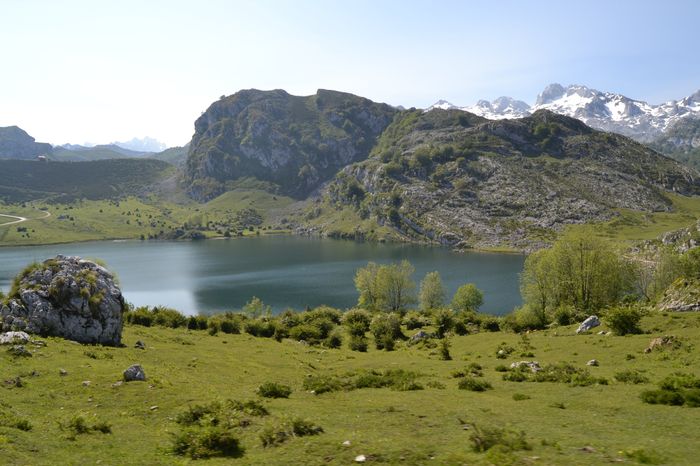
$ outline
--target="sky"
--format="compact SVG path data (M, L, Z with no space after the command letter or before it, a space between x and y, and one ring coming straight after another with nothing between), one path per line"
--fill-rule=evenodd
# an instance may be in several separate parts
M108 1L0 0L0 126L18 125L39 141L55 144L106 143L150 135L170 146L186 144L194 133L194 121L214 100L242 89L284 89L294 95L310 95L320 88L350 92L378 101L406 107L427 107L441 98L461 106L506 95L531 103L548 83L581 84L655 104L684 97L700 89L699 29L700 1L500 1L286 0Z

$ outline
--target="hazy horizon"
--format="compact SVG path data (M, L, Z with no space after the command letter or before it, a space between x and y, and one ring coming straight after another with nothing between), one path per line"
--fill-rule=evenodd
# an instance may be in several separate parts
M220 95L230 95L241 89L284 89L294 95L310 95L320 88L349 92L392 105L425 108L441 98L461 106L506 95L532 104L537 94L549 83L580 84L655 104L688 96L700 88L700 62L687 59L700 39L698 28L683 27L683 18L698 17L700 5L690 2L590 2L576 8L562 8L558 2L440 2L361 2L348 5L337 2L229 2L214 0L202 2L121 2L117 4L95 4L87 1L51 2L4 2L1 36L6 47L0 99L3 104L0 126L18 125L39 141L55 144L102 144L148 136L171 146L186 144L192 135L194 120Z

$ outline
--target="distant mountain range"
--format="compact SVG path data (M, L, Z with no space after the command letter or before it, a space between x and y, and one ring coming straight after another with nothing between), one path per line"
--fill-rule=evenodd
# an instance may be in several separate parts
M651 143L662 137L673 125L686 118L700 118L700 91L680 100L674 100L658 105L652 105L646 102L632 99L620 94L595 90L582 85L570 85L566 87L559 84L550 84L537 97L535 104L531 106L525 102L508 97L500 97L491 102L484 100L478 101L475 105L460 107L441 99L427 109L455 109L470 112L492 120L520 118L531 115L539 110L545 110L579 119L591 127L628 136L640 142Z

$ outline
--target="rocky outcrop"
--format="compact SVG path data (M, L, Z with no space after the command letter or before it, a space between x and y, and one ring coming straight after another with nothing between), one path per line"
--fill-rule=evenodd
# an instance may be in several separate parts
M579 326L576 331L577 334L583 333L588 331L595 327L600 326L601 322L597 316L593 315L584 320Z
M94 262L76 257L70 257L59 255L40 264L35 264L27 268L15 280L14 291L6 305L1 306L0 313L3 330L20 330L45 336L56 336L83 343L89 343L115 346L121 344L122 316L125 309L125 302L112 274L103 267Z
M397 110L392 107L350 94L320 89L312 96L293 96L282 90L262 91L252 89L242 91L213 103L195 123L195 132L190 146L186 168L186 178L190 194L197 199L206 200L220 193L238 179L251 178L270 183L273 188L284 194L299 198L305 197L347 165L365 159L381 133L391 122Z
M700 279L679 278L671 284L665 292L663 297L657 306L660 311L669 312L700 311Z
M36 158L40 155L49 155L52 151L52 145L45 143L36 143L34 138L17 126L12 126L8 127L0 127L0 158L19 159L31 160Z
M125 382L138 381L145 381L146 379L145 372L141 365L135 364L126 369L123 373L123 378Z

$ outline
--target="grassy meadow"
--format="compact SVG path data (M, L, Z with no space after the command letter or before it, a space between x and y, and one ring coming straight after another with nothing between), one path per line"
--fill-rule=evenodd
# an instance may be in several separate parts
M89 346L54 338L43 339L45 346L28 345L33 357L17 357L0 351L1 409L0 450L3 464L232 464L301 465L350 464L361 454L369 464L555 464L568 465L619 462L626 464L697 464L698 426L698 408L644 404L639 396L669 374L679 371L696 374L699 362L700 316L696 313L665 315L652 313L642 319L644 334L624 336L596 334L604 325L585 335L574 335L575 325L518 335L500 331L449 337L451 360L441 360L441 350L433 345L398 343L395 351L376 350L371 342L367 352L349 351L346 334L340 349L311 346L289 339L257 338L244 333L210 335L208 331L126 325L121 348ZM270 412L267 416L243 415L236 433L241 449L235 457L195 460L172 453L173 438L185 428L175 421L197 406L225 400L256 401ZM560 382L506 382L496 367L523 360L537 360L542 365L566 362L606 382L582 387ZM305 380L318 376L341 377L351 372L400 370L413 373L412 389L360 388L313 394L304 385ZM293 435L276 445L263 446L264 435L298 418L324 429L316 435ZM644 353L651 339L666 334L675 335L682 343L681 348ZM267 381L290 386L289 398L265 398L255 393ZM476 372L471 379L488 382L492 388L481 392L457 389L464 371ZM123 370L134 363L142 364L148 380L118 384ZM497 436L491 429L504 429L505 440L483 453L473 450L478 440ZM615 375L630 370L642 376L639 384L619 382ZM598 359L599 367L585 366L590 359ZM508 348L506 356L497 356L498 348ZM137 339L145 343L145 349L134 348ZM10 419L23 428L8 427Z

